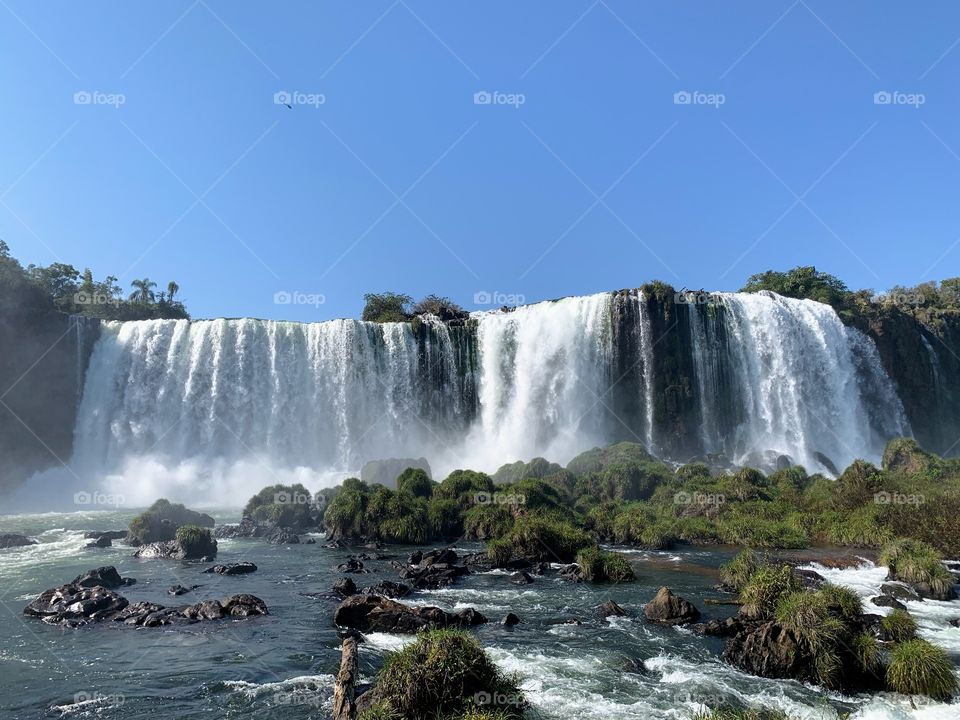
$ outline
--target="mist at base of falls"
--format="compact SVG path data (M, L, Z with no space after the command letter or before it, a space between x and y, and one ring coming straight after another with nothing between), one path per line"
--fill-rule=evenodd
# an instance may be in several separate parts
M582 451L620 439L643 443L659 456L673 429L663 418L670 390L657 370L675 365L677 358L665 358L648 299L636 292L567 298L503 311L474 313L464 327L451 327L427 316L412 323L372 323L345 319L311 324L246 319L199 321L161 320L105 323L90 360L76 427L73 457L63 467L39 474L17 492L13 504L70 505L75 493L103 494L134 508L164 497L198 507L239 506L266 484L300 482L315 490L358 474L365 461L396 457L427 457L437 481L457 467L491 472L504 463L541 456L563 465ZM812 472L825 470L815 453L827 455L840 470L857 457L878 460L885 439L911 433L901 404L869 337L843 324L828 305L771 295L720 293L711 304L684 307L686 339L696 434L686 454L719 455L743 463L759 455L786 455Z

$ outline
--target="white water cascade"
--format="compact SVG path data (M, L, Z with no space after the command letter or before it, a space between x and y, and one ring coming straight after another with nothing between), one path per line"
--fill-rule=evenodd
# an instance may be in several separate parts
M141 488L135 499L203 495L205 488L220 488L220 504L238 504L266 483L300 480L318 487L357 472L364 461L389 457L427 457L439 478L458 466L492 471L505 462L541 456L564 464L581 451L619 438L646 442L668 438L672 428L657 427L653 400L662 387L653 371L660 348L652 335L650 309L639 293L630 297L637 304L630 352L640 357L618 359L613 294L603 293L500 311L474 313L468 327L450 328L434 319L381 324L341 320L310 324L254 320L105 322L90 361L76 431L72 466L82 478L95 478L115 490ZM884 439L909 432L903 411L869 337L844 326L829 306L764 294L719 294L719 308L690 306L688 317L697 442L703 452L719 452L742 462L758 452L785 454L812 470L824 469L815 452L829 457L840 469L856 457L878 458ZM632 385L617 384L614 367L641 367ZM630 417L616 414L623 397L629 397Z
M724 313L725 349L706 330L702 315L711 309L700 306L692 331L704 432L708 451L724 451L740 464L764 455L785 455L810 470L828 470L818 453L828 458L841 470L856 458L878 459L887 438L911 434L902 406L882 366L874 342L858 330L845 326L829 306L814 301L790 299L767 293L715 293ZM726 370L733 410L727 417L718 416L722 403L711 394L711 387Z

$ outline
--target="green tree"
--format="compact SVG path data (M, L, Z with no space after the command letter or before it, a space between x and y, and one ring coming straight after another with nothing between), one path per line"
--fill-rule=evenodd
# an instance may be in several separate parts
M409 320L412 316L410 310L412 299L409 295L390 292L384 293L369 293L364 295L365 304L361 317L363 321L380 322L401 322Z
M144 305L150 304L156 298L152 289L157 287L157 284L147 278L131 281L131 286L135 289L130 295L129 299L134 302Z
M800 266L785 272L780 272L771 270L750 276L741 292L755 292L766 290L788 297L800 299L809 299L831 305L836 309L845 307L850 303L852 294L845 284L838 278L827 273L818 271L814 266Z

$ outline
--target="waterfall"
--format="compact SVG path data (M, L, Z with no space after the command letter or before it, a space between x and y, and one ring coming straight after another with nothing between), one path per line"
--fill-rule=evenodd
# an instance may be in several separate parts
M450 326L426 315L410 323L371 323L345 319L308 324L247 319L199 321L167 320L104 323L90 359L76 429L72 466L84 476L147 487L154 497L170 488L225 487L222 504L241 503L247 492L282 479L319 483L357 472L365 461L389 457L428 457L438 477L459 466L492 471L502 463L539 456L564 464L581 451L618 439L631 439L668 453L677 420L669 396L654 414L655 399L664 391L654 369L688 367L692 377L673 380L694 393L690 423L702 453L722 453L737 463L784 453L811 470L823 470L820 452L842 468L856 457L878 460L885 439L910 432L901 405L870 338L844 325L829 306L768 294L717 294L710 305L691 305L686 316L690 341L671 345L693 356L679 364L651 337L665 306L634 291L567 298L504 311L474 312L464 326ZM238 474L247 479L239 485L225 480Z
M856 329L846 327L829 306L809 300L795 300L765 292L752 294L715 293L723 315L726 344L710 343L702 329L707 306L696 306L693 334L704 427L719 428L723 452L739 463L753 463L764 456L786 455L811 470L828 470L818 453L830 459L840 470L858 457L877 459L887 438L910 433L903 407L882 367L873 341ZM724 366L729 369L733 412L722 417L723 398L711 391L710 385L718 382L716 367Z

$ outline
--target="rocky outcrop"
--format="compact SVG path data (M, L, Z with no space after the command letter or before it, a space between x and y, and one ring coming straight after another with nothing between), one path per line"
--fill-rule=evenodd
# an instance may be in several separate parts
M273 544L301 544L298 529L279 526L275 523L263 522L257 522L249 517L243 517L239 523L217 526L214 530L214 536L218 538L255 538L264 540Z
M399 565L401 579L408 580L410 585L416 589L437 589L451 585L458 578L471 573L465 565L458 565L458 554L450 548L441 548L423 554L419 563L415 565Z
M729 639L723 654L723 659L743 671L763 677L809 679L799 644L793 633L770 621L746 632L740 632Z
M212 540L212 546L205 546L201 548L187 548L175 540L152 543L142 546L135 552L134 557L141 558L163 558L183 560L198 560L215 557L217 550L216 541Z
M675 594L666 586L660 588L654 598L644 606L644 614L647 620L661 624L672 625L679 625L696 622L700 617L700 612L693 604Z
M615 602L610 600L597 607L601 616L605 618L608 617L621 617L629 615L626 610L625 610Z
M374 585L367 587L362 590L363 594L369 594L378 595L391 598L397 598L406 596L411 592L411 588L404 584L386 580L381 581Z
M415 633L425 629L437 627L463 627L485 623L488 619L470 607L457 613L449 613L439 608L430 606L408 606L390 599L375 595L358 594L346 599L335 610L334 621L338 626L351 628L365 632Z
M128 531L126 530L112 530L108 531L88 531L84 533L84 539L94 539L107 538L111 540L122 540L127 537Z
M0 549L20 547L38 544L37 542L28 538L24 535L13 533L4 533L0 535Z
M347 577L345 578L340 578L333 583L332 592L342 597L348 597L357 593L357 586L352 578Z
M24 609L24 614L42 619L45 623L71 627L77 627L101 621L114 621L136 626L151 627L182 622L192 622L229 617L246 617L269 614L266 605L259 597L247 594L235 595L219 600L209 600L193 605L169 608L155 603L139 602L131 605L127 599L110 589L99 585L87 587L72 583L44 591Z
M238 563L218 564L204 570L203 573L213 573L223 575L235 575L246 574L254 572L258 569L256 564L248 561L244 561Z
M114 589L120 587L134 584L137 580L130 578L123 578L119 573L114 566L103 566L88 571L76 577L70 584L86 588L99 586L110 589Z

